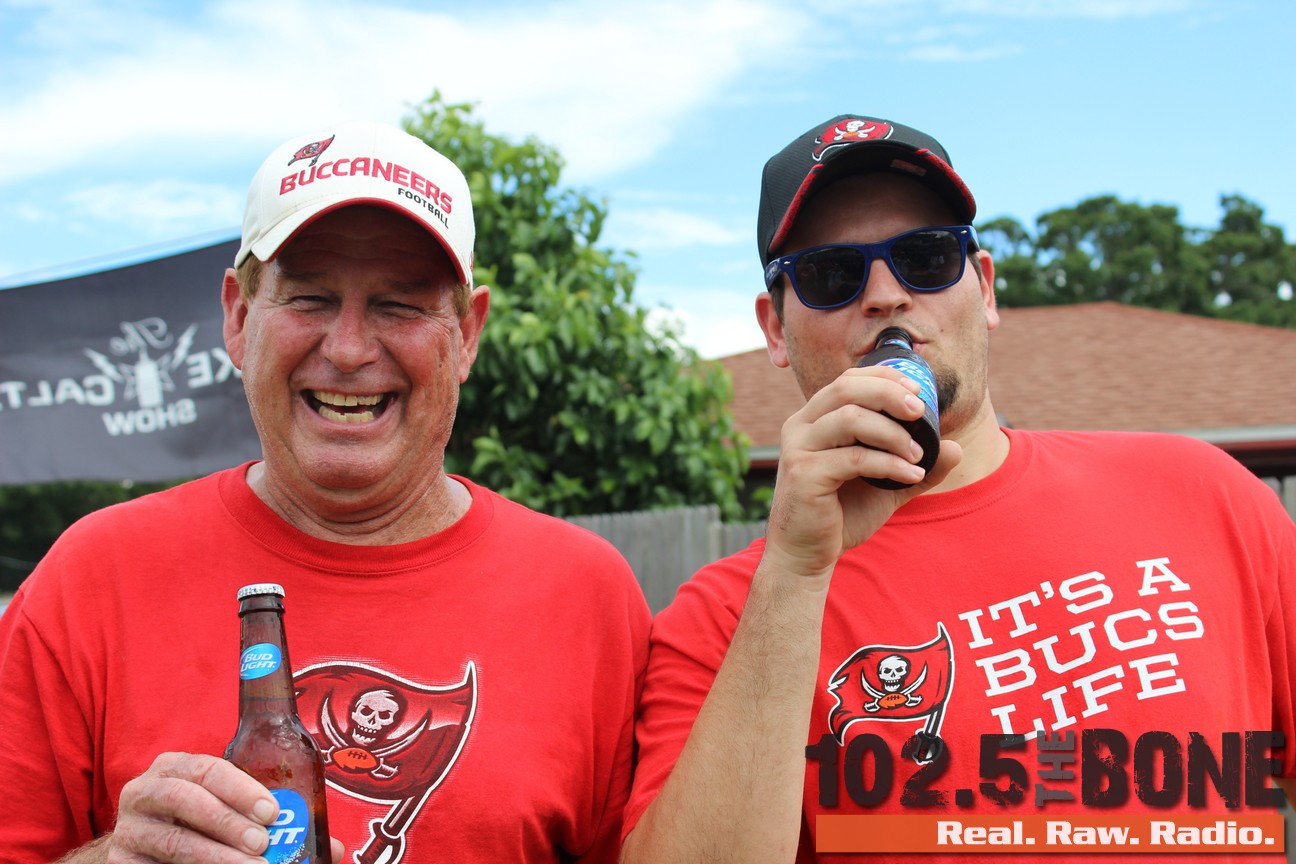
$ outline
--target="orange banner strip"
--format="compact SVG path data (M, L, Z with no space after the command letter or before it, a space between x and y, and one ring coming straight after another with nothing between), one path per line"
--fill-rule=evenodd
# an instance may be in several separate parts
M892 853L948 852L981 855L999 853L1086 853L1251 852L1280 853L1285 851L1283 815L1275 813L1233 814L1043 815L1002 816L968 815L820 815L816 817L816 848L817 852Z

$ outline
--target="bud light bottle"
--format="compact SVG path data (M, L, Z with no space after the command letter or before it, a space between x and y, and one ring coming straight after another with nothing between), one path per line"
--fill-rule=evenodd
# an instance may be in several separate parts
M238 728L223 756L269 789L280 806L279 816L269 828L270 842L264 856L270 864L331 864L330 839L327 822L323 765L320 751L299 718L283 623L283 587L265 583L246 586L237 592L241 625Z
M907 430L924 452L918 464L924 471L930 471L938 458L940 442L939 409L935 376L927 362L912 349L912 339L906 331L900 328L893 327L883 330L876 341L874 349L857 362L857 367L886 366L894 368L920 385L919 397L927 407L923 417L912 421L896 421ZM911 485L884 478L864 478L873 485L885 489L906 488Z

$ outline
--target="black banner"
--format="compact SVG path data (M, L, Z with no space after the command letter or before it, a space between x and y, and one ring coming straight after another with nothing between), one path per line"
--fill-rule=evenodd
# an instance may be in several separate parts
M0 290L0 484L37 483L72 479L166 481L200 475L261 456L238 371L231 363L223 345L220 289L224 271L232 262L239 241L230 241L165 258L78 277Z

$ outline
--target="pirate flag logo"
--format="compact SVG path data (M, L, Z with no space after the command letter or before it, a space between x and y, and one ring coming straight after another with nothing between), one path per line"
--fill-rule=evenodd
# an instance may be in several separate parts
M894 130L890 124L879 120L847 119L835 124L824 131L815 141L816 147L813 152L814 161L821 161L826 152L836 146L844 146L868 140L883 140L889 138Z
M469 661L460 682L444 686L423 686L380 670L358 664L331 663L306 669L294 677L300 716L323 750L326 783L354 797L370 802L394 805L385 818L370 822L370 839L356 860L396 864L404 854L405 834L425 803L450 772L468 736L475 712L477 691L475 665Z
M907 721L925 718L925 723L917 735L927 745L915 751L915 760L928 763L936 755L941 727L954 676L954 662L948 634L942 624L938 623L938 636L930 642L921 646L871 645L860 648L838 667L830 678L827 689L837 702L829 716L829 726L838 743L844 745L846 729L852 724L862 720Z
M299 161L307 159L311 160L307 167L313 167L323 153L331 144L336 136L334 135L327 139L309 144L304 146L294 153L288 164L290 166Z

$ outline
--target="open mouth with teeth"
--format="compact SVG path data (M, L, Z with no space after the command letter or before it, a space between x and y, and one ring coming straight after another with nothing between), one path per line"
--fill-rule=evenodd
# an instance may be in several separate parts
M371 421L382 415L391 402L391 396L387 394L360 395L336 393L324 391L307 391L305 395L308 403L321 416L329 420L346 423L362 423Z

